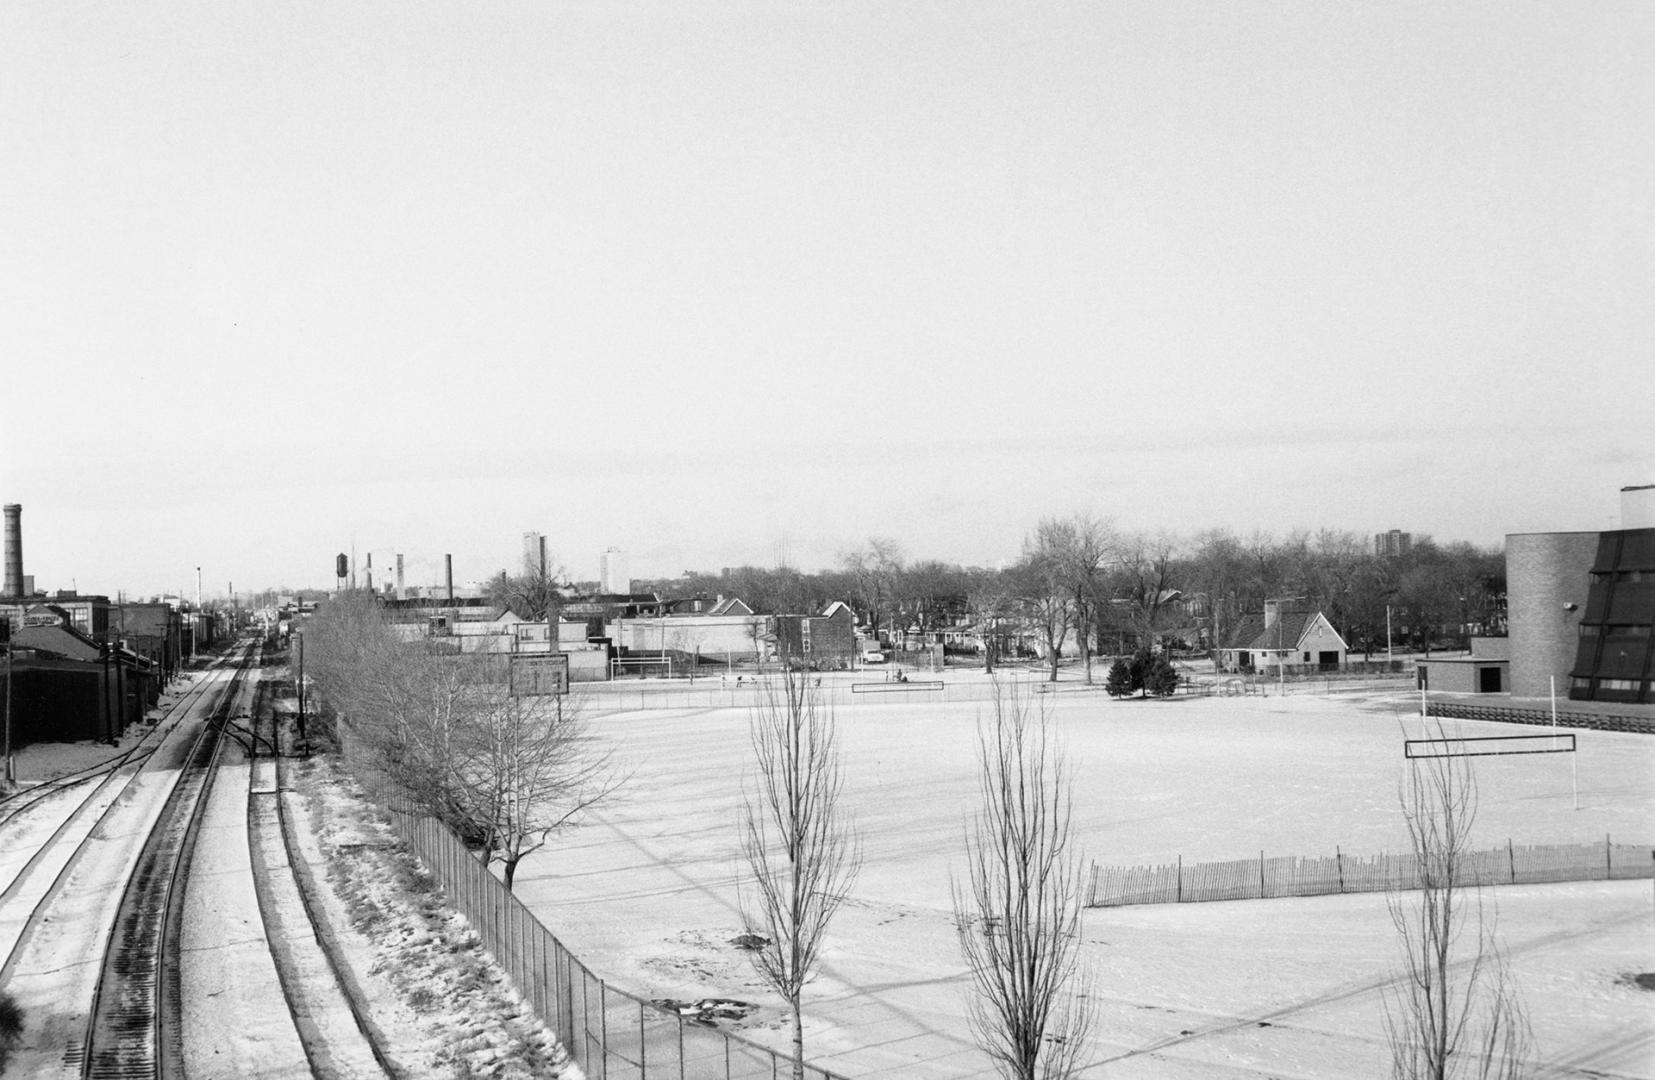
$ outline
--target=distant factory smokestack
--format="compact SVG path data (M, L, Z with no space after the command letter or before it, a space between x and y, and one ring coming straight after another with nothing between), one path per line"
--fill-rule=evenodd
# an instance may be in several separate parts
M446 599L451 602L454 598L452 562L452 554L445 554L445 577Z
M400 600L405 598L404 583L404 556L399 552L395 558L395 580L396 598Z
M21 504L5 504L4 509L4 580L3 595L10 597L21 597L24 593L24 586L20 519L21 513Z

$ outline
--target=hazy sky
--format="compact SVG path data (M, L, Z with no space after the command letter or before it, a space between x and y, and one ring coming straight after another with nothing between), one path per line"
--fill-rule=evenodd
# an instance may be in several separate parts
M517 563L522 531L539 529L576 577L592 578L605 546L627 549L636 577L749 562L824 567L872 534L894 538L913 556L990 565L1012 557L1039 516L1084 511L1136 529L1398 528L1487 544L1515 531L1616 527L1620 486L1655 481L1655 3L1088 3L296 2L8 0L0 9L0 348L5 374L0 500L23 504L25 567L41 587L133 592L205 586L329 585L336 551L405 552L410 582L434 580L447 551L462 582Z

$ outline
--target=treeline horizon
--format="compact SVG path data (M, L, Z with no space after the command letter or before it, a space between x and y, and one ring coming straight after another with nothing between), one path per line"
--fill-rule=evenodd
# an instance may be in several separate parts
M1206 628L1210 644L1269 599L1291 599L1326 612L1354 651L1384 647L1388 608L1392 630L1428 648L1437 637L1464 637L1467 628L1503 631L1505 576L1503 545L1484 548L1465 541L1441 543L1417 533L1407 554L1375 555L1372 535L1348 530L1295 530L1279 537L1261 529L1245 535L1214 528L1190 535L1125 530L1085 514L1043 519L1027 537L1017 559L1002 567L984 568L909 556L889 538L873 537L829 569L806 572L790 566L741 566L633 581L633 590L671 599L720 596L740 599L760 614L803 613L843 600L876 632L929 631L966 616L992 620L1017 617L1043 624L1049 644L1083 628L1081 648L1131 634L1142 640L1181 625Z

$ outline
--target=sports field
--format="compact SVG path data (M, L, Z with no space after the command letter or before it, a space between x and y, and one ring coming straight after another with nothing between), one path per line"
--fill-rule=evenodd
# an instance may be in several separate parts
M1122 864L1294 855L1370 854L1404 847L1398 800L1404 734L1418 736L1417 703L1405 694L1115 701L1065 680L1056 692L1030 698L1048 711L1074 770L1074 828L1091 860ZM965 1021L966 984L953 935L948 882L962 867L962 836L976 803L975 733L985 676L949 672L945 693L849 694L850 675L826 679L838 722L848 804L861 835L864 865L853 899L833 925L822 977L806 992L807 1050L813 1060L851 1077L990 1077ZM1387 1066L1379 999L1397 950L1383 895L1091 910L1085 920L1086 951L1098 974L1100 1021L1092 1077L1378 1076ZM650 998L735 998L764 1006L745 1023L753 1036L782 1046L781 1012L731 941L739 932L737 831L743 774L749 769L748 708L734 687L689 699L679 683L658 685L662 703L677 692L685 707L636 709L657 699L647 687L589 699L596 729L637 770L621 800L520 867L516 890L567 945L615 985ZM1649 880L1486 889L1533 1022L1538 1056L1558 1075L1655 1076L1655 996L1629 983L1631 974L1655 971L1655 897ZM1480 798L1475 843L1655 842L1655 737L1578 732L1579 754L1475 759ZM1448 734L1533 733L1529 730L1450 721Z

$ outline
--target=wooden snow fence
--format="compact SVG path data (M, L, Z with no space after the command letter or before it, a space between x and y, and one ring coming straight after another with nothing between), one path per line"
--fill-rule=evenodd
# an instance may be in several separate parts
M1413 854L1346 855L1338 848L1333 857L1267 856L1263 851L1256 857L1236 860L1130 866L1092 866L1086 906L1090 907L1296 897L1418 889L1418 866ZM1510 841L1501 847L1464 853L1461 880L1468 885L1509 885L1655 877L1655 850L1647 845L1616 843L1607 835L1602 842L1561 845L1516 845Z

